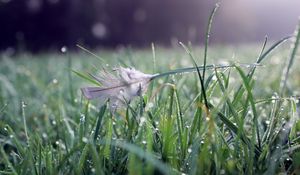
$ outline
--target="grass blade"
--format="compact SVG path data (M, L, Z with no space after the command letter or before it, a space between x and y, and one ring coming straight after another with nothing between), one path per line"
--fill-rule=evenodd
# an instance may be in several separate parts
M293 46L291 54L288 62L285 68L282 78L281 87L280 85L281 89L281 97L285 91L288 77L290 70L294 62L294 61L297 51L300 40L300 21L299 19L299 23L295 33L296 37L295 42L294 41Z
M205 44L204 56L203 65L204 68L202 74L204 82L205 80L205 75L206 67L207 57L207 53L209 41L211 30L211 29L213 18L219 6L219 4L216 4L213 10L210 15L208 22L207 29L206 28Z

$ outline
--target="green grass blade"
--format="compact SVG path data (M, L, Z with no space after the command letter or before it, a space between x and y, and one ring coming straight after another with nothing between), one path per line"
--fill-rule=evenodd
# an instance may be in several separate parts
M294 60L296 56L298 48L298 47L300 40L300 19L295 33L295 43L294 41L293 46L291 54L288 62L284 70L284 72L282 78L281 87L280 85L281 89L281 97L285 91L288 77L289 75L290 70L294 62Z
M100 86L102 85L97 81L94 79L89 77L89 76L74 70L70 70L78 76L86 80L95 85Z
M97 124L95 129L94 138L94 142L96 141L98 136L99 136L100 129L102 121L103 118L106 110L107 103L105 103L100 109L98 116Z
M202 76L201 75L200 70L196 62L195 61L191 52L184 44L180 42L179 44L183 47L190 57L193 62L194 65L197 71L198 77L200 81L201 89L203 96L205 105L208 110L209 108L208 103L205 90L204 81ZM205 70L205 67L204 68Z
M243 81L243 85L244 85L246 90L247 90L248 95L252 110L253 113L255 126L254 127L256 128L256 132L258 144L259 148L261 148L261 139L260 135L258 119L258 115L256 109L255 102L252 92L252 88L249 83L249 80L245 74L240 67L236 66L237 71L238 69L239 74L241 77Z
M205 75L206 67L207 57L207 53L209 41L211 30L211 29L213 18L219 6L219 4L216 4L213 10L210 15L207 26L205 38L204 53L203 67L204 67L202 74L204 82L205 80Z

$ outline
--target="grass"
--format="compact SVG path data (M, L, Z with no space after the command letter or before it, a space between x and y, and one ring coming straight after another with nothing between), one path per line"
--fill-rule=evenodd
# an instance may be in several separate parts
M296 69L297 61L297 52L300 35L298 31L294 37L295 41L285 42L288 38L275 42L251 45L234 47L224 46L216 46L208 49L211 20L209 21L205 47L191 49L190 45L171 49L156 48L152 44L152 50L133 50L128 48L112 51L99 51L96 57L84 52L69 52L57 54L42 54L38 55L20 54L13 59L5 54L1 54L0 65L0 174L203 174L298 174L300 170L300 142L299 102L300 72ZM171 70L193 66L202 65L201 59L204 67L214 64L218 65L227 61L233 64L233 68L217 69L198 69L195 73L179 74L160 78L151 83L146 94L137 98L127 106L114 113L110 112L107 105L99 106L97 101L88 101L84 99L79 88L95 82L89 82L82 72L94 73L101 67L111 68L117 65L130 66L147 73L161 73ZM258 63L264 66L248 67L238 63Z
M286 88L281 96L277 95L282 92L280 84L283 72L282 65L290 52L287 42L266 56L263 65L253 69L236 65L235 68L207 70L203 93L196 73L182 74L161 78L153 83L145 95L137 99L126 108L120 110L113 116L105 106L97 107L97 101L87 101L81 95L79 88L90 83L73 73L71 69L85 72L95 72L97 67L103 66L103 62L85 53L49 54L35 56L24 54L12 59L2 55L0 67L0 118L0 139L1 149L0 170L1 174L164 174L208 174L236 174L291 173L296 172L299 165L299 138L300 124L297 120L299 116L297 112L298 100L295 96L299 94L299 81L293 81L299 79L299 71L290 66ZM164 72L170 69L189 67L194 64L187 54L179 46L177 49L135 50L125 49L117 52L107 51L98 54L110 65L129 65L148 73L157 72ZM229 61L247 63L255 62L255 50L259 53L261 48L250 49L242 46L237 48L231 47L218 47L210 49L211 56L207 58L208 64L224 62L224 56ZM203 48L196 48L192 54L195 61L203 52ZM201 99L202 93L206 94L208 108ZM236 58L232 58L232 53L236 53ZM298 64L294 55L294 64ZM155 55L156 61L151 58ZM271 43L263 52L264 54Z

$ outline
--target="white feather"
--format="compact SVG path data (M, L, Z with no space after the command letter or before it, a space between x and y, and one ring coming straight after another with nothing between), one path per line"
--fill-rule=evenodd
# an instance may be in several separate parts
M111 73L104 70L100 72L99 76L93 76L93 78L99 82L103 87L87 87L81 88L83 95L88 99L93 99L98 98L101 102L105 102L108 98L110 101L110 106L112 110L115 110L119 105L123 105L132 100L136 96L143 94L147 89L152 77L157 75L145 74L132 68L126 68L120 67L115 69L116 75Z

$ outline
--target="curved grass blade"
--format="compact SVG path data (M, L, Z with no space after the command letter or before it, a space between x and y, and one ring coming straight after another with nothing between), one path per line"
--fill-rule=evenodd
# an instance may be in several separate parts
M204 81L203 77L201 75L200 70L196 62L195 61L191 52L184 44L180 42L179 44L183 47L190 57L193 62L194 65L197 71L198 76L200 81L201 88L204 100L206 108L209 109L208 103L205 90ZM204 65L203 68L204 69L206 69Z

